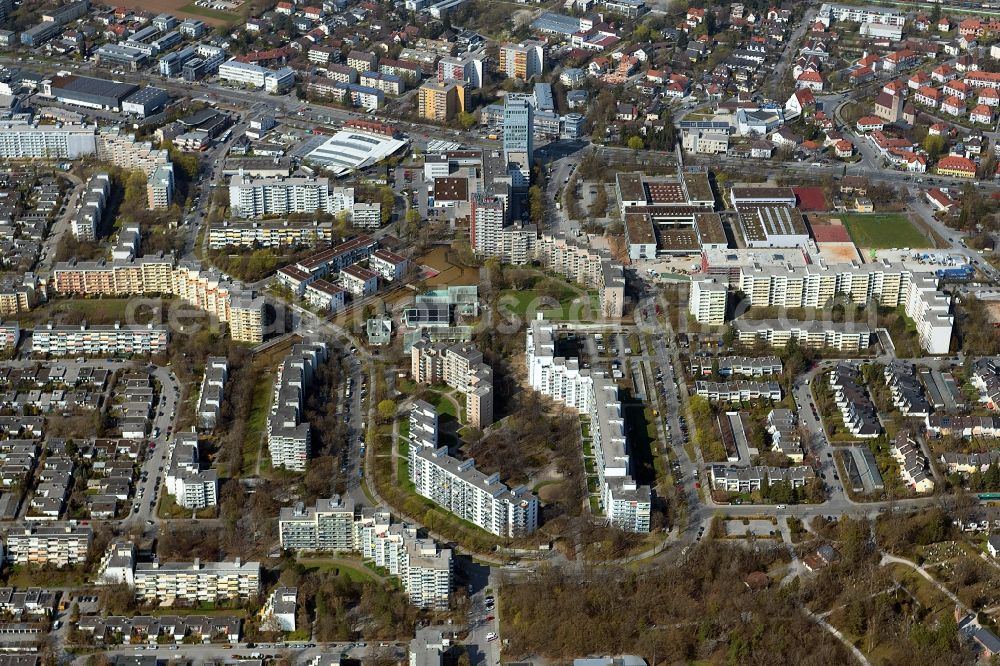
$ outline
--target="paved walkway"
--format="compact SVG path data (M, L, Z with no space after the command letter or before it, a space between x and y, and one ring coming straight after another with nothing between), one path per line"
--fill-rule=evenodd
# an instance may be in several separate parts
M880 563L881 566L894 563L906 565L910 567L928 581L937 587L939 591L947 597L967 614L971 610L954 594L939 582L923 567L910 560L896 556L891 555L884 552Z
M862 651L855 646L838 630L821 617L813 613L807 609L803 608L803 610L811 620L829 632L839 640L840 640L845 647L849 649L859 663L865 666L870 666L870 663Z

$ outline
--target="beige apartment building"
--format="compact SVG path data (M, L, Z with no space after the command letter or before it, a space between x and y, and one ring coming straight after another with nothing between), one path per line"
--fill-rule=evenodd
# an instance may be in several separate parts
M263 340L263 319L264 299L253 295L239 284L223 278L218 272L202 270L197 264L187 263L175 264L173 258L152 256L128 261L66 262L56 264L53 271L53 283L56 291L66 294L119 296L145 294L159 294L176 297L215 316L219 321L230 324L230 334L233 340L258 344ZM236 300L239 304L233 312Z
M464 393L466 398L466 420L473 426L482 429L493 423L493 402L492 369L484 363L482 353L469 344L448 345L443 343L432 343L426 340L420 340L413 344L411 351L411 372L415 381L425 384L436 384L443 383Z
M140 563L136 565L134 576L135 598L142 603L161 603L169 605L179 602L195 603L216 602L231 600L256 600L261 590L261 567L259 562L243 562L238 558L233 562L202 562L197 558L193 562L149 563Z

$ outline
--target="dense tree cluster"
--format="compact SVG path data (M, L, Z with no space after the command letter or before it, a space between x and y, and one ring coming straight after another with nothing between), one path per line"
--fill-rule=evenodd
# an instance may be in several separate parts
M555 570L542 571L530 579L506 581L499 594L506 629L504 633L510 655L538 654L550 659L563 659L584 654L638 654L657 664L700 663L763 664L842 664L851 661L841 645L794 606L783 592L773 587L753 592L743 582L750 573L766 570L783 552L775 548L756 552L740 547L717 543L694 548L682 564L647 569L641 574L593 569L577 575Z

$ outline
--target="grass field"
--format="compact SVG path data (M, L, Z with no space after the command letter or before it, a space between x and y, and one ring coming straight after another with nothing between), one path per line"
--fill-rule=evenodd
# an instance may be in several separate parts
M129 8L146 10L154 14L165 13L180 15L182 19L186 16L202 18L207 23L214 26L233 23L240 17L237 13L196 6L192 0L98 0L97 4L108 6L124 6Z
M536 312L543 312L547 318L565 320L589 320L600 316L599 298L588 292L589 303L575 291L567 289L558 297L558 306L551 297L547 297L540 292L533 290L520 291L514 290L504 290L501 294L500 306L508 313L523 317L534 318Z
M246 436L243 446L243 461L242 472L245 477L255 475L258 452L263 456L267 455L266 447L262 447L261 442L266 426L266 418L269 412L273 378L271 373L265 373L254 388L248 422Z
M866 214L842 215L840 219L847 228L853 242L860 247L869 248L921 248L934 247L930 240L902 214L877 214Z
M192 2L179 8L179 12L190 14L220 22L231 23L238 19L238 15L231 12L213 9L199 6Z

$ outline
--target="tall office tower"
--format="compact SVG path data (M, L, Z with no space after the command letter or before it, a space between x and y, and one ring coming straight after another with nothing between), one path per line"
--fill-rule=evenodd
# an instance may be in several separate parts
M504 119L504 156L508 171L514 179L514 186L526 187L530 184L531 170L533 158L533 109L528 101L522 98L512 100L508 99L505 103L503 119Z

